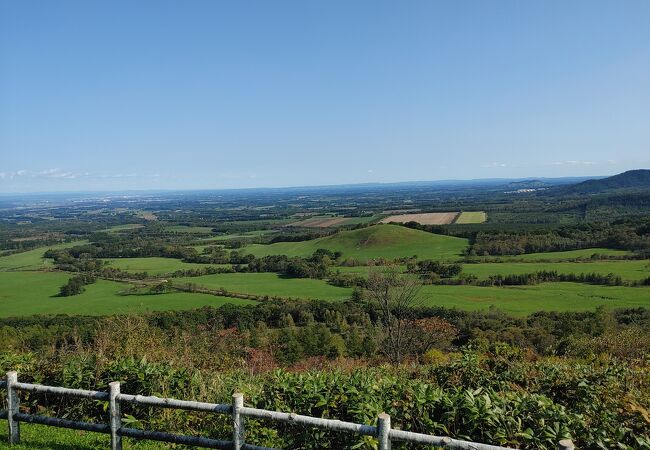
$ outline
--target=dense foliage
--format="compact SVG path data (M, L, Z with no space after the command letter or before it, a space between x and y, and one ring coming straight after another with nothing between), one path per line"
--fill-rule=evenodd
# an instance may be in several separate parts
M388 411L395 426L403 429L526 448L553 449L560 438L571 437L579 448L650 449L650 425L644 405L650 400L647 360L627 358L627 364L613 357L599 356L588 358L539 358L528 352L502 344L475 343L450 354L429 351L424 364L398 367L384 366L368 367L367 362L329 357L309 359L295 364L291 370L273 370L265 356L242 344L247 338L234 330L194 334L190 343L185 335L168 335L134 318L106 322L91 344L70 343L55 352L26 353L16 352L0 354L0 370L18 369L22 380L79 388L104 390L110 381L121 380L123 392L227 403L233 391L242 391L249 406L373 424L379 412ZM373 439L259 421L249 421L247 442L279 448L374 448ZM227 438L229 431L228 419L194 413L125 406L126 419L131 426ZM22 403L35 411L101 421L106 413L102 402L62 401L35 395L25 395Z

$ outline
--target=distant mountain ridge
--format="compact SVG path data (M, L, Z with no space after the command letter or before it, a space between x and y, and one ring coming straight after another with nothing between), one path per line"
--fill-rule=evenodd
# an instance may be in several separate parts
M638 169L628 171L609 177L605 178L588 180L572 185L560 188L562 193L593 194L611 190L621 189L642 188L650 188L650 170L646 169Z

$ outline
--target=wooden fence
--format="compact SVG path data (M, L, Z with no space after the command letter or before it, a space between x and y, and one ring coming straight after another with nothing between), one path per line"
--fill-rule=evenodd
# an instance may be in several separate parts
M376 426L267 410L245 407L243 395L239 393L233 394L232 404L218 404L136 395L120 393L120 382L110 382L108 391L92 391L18 382L17 372L7 372L6 381L0 381L0 387L7 390L7 410L0 411L0 418L8 421L8 435L10 444L18 444L20 440L20 422L108 434L110 435L111 450L121 450L123 437L189 445L204 448L243 450L275 450L245 443L245 418L250 417L301 425L342 432L371 436L377 438L380 450L390 450L392 441L399 441L460 450L507 450L502 447L412 432L391 428L391 417L385 413L379 414ZM232 440L219 440L203 437L176 435L164 432L139 430L122 426L120 404L124 402L147 406L231 415ZM108 423L93 423L69 420L39 415L20 413L20 391L59 395L62 396L105 401L109 401L109 412ZM571 450L575 448L571 441L565 440L558 443L558 450Z

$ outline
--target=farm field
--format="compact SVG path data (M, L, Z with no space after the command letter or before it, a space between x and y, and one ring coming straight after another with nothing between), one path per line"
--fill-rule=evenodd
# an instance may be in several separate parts
M502 261L521 261L525 262L540 261L558 261L578 259L587 259L592 257L592 255L597 254L608 256L627 256L633 254L629 251L603 248L602 248L590 248L584 249L566 251L534 253L497 257Z
M68 274L57 272L2 272L0 276L0 317L40 314L60 314L103 315L130 312L189 309L208 305L217 307L226 303L245 304L250 301L204 294L179 292L147 296L122 296L118 293L126 288L128 284L101 280L95 284L87 286L85 292L76 296L65 298L54 297L58 290L69 278ZM543 283L535 286L491 287L461 286L423 286L421 293L423 305L451 307L467 310L485 309L494 306L506 312L522 315L541 310L571 311L592 310L599 306L616 307L629 307L650 306L650 293L647 288L614 287L569 283ZM235 292L263 295L330 300L334 301L349 298L352 289L332 286L321 280L303 279L286 279L272 273L237 273L173 279L176 284L191 283L213 289L223 288Z
M49 249L59 249L73 247L79 245L83 245L87 243L87 241L76 241L66 243L42 247L27 251L6 256L0 257L0 271L15 270L36 270L40 268L51 266L51 261L43 258L44 253Z
M534 262L518 263L511 262L497 263L463 264L463 273L475 275L482 279L486 278L491 275L501 275L530 273L540 271L556 271L560 274L596 273L606 275L610 273L621 276L624 280L633 281L644 279L650 276L650 261L646 260L622 260L618 261L569 262L536 263Z
M193 263L188 263L178 259L159 257L142 257L140 258L109 258L103 260L109 263L108 267L119 269L130 272L147 272L153 275L159 275L172 272L179 270L197 269L205 268L209 266L225 266L230 267L230 265L207 264Z
M306 299L341 300L351 297L352 289L333 286L322 280L302 278L284 278L274 273L229 273L223 274L208 275L197 277L175 278L172 283L179 285L190 283L212 289L224 289L232 292L263 295L289 297Z
M500 275L534 273L540 271L556 271L560 274L596 273L606 275L610 273L621 276L625 281L636 281L644 279L650 276L650 260L614 260L612 261L562 262L550 262L546 263L532 262L507 262L499 263L463 264L463 273L475 275L480 279L485 279L492 275ZM363 266L348 267L344 266L332 267L332 272L340 271L342 273L365 275L373 269L381 270L381 267ZM399 266L401 271L406 271L406 266Z
M428 306L440 306L470 310L484 309L493 306L513 314L522 315L541 310L552 311L571 311L594 310L599 306L616 307L627 307L650 306L650 290L646 288L618 287L601 286L572 283L543 283L535 286L494 287L426 285L421 290L422 304ZM230 291L253 294L313 299L340 300L349 298L352 289L332 286L321 280L299 279L287 279L271 273L240 273L211 275L173 280L179 283L191 283L213 289L223 288ZM363 269L367 271L368 267L348 268L351 269Z
M259 244L252 244L245 247L242 251L258 256L281 254L289 256L310 256L319 248L343 252L343 258L356 258L360 260L379 258L391 259L401 257L409 257L415 255L422 259L455 260L459 259L467 246L467 239L433 234L396 225L377 225L350 231L343 231L330 236L299 242L281 242L267 245Z
M444 213L422 213L404 214L392 215L381 220L380 223L384 223L387 224L393 222L403 223L412 222L416 222L425 225L440 225L453 223L459 213L457 212L446 212Z
M458 224L469 224L482 223L487 220L487 216L485 212L481 211L477 212L461 212L454 223Z
M494 306L499 309L510 314L523 316L538 311L579 311L594 310L600 306L610 308L643 307L650 307L650 289L638 287L602 286L572 283L542 283L534 286L487 287L467 286L450 286L428 285L423 287L421 291L422 300L421 304L427 306L439 306L469 310L477 310L484 309Z
M0 317L20 316L42 314L105 315L132 312L136 313L157 310L173 310L197 308L208 305L217 307L226 303L245 304L252 302L244 300L220 297L204 294L177 292L158 295L128 296L119 295L119 292L128 288L129 284L102 280L98 280L95 284L86 286L86 291L81 294L69 297L56 297L60 287L70 278L69 274L58 272L1 272L0 277Z

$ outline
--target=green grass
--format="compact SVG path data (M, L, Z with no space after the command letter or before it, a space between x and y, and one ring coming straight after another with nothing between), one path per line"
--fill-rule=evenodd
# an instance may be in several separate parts
M129 312L135 313L158 310L176 310L197 308L208 305L217 307L225 303L244 304L251 302L242 300L209 295L178 292L160 295L144 296L122 296L118 293L127 288L127 284L100 280L95 284L87 286L85 292L79 295L65 298L54 297L60 288L67 280L70 274L58 272L24 272L0 272L0 317L63 313L67 314L104 315ZM650 288L612 287L570 283L543 283L535 286L497 287L457 286L425 286L422 290L423 304L458 308L468 310L484 309L493 305L509 313L522 315L541 310L553 311L592 310L601 305L612 307L650 307ZM214 289L224 288L228 291L261 295L330 300L334 301L350 298L351 289L332 286L321 280L303 279L287 279L271 273L235 273L173 279L175 283L191 283ZM369 268L353 268L361 273Z
M612 286L600 286L571 283L544 283L534 286L492 287L460 286L446 286L430 285L423 287L421 292L423 305L432 306L441 306L466 310L475 310L484 309L494 306L506 312L516 315L525 315L538 311L580 311L593 310L600 306L612 308L639 307L650 307L650 289Z
M587 249L583 249L566 251L534 253L499 257L500 260L505 261L522 261L526 262L531 261L567 261L577 259L586 259L591 258L592 255L597 254L609 256L627 256L632 254L632 252L621 250L602 248L591 248Z
M230 265L210 265L195 263L187 263L178 259L158 257L144 257L140 258L114 258L104 259L109 263L108 267L116 268L130 272L147 272L153 275L158 275L176 271L177 270L200 269L210 266L226 266L230 267Z
M485 212L479 211L481 212L462 212L458 217L454 223L459 224L468 224L481 223L485 222L487 217Z
M342 225L353 225L370 223L376 221L385 216L386 215L378 214L377 214L369 216L353 217L348 218Z
M537 263L535 262L517 263L511 262L497 263L463 264L463 273L475 275L482 279L486 278L490 275L501 275L530 273L544 270L549 271L554 270L561 274L597 273L605 275L611 273L619 275L625 280L640 280L650 276L650 261L646 260L622 260L616 261L562 262Z
M107 434L94 433L37 425L21 423L20 427L21 433L21 445L11 446L7 444L8 437L6 424L5 420L0 429L0 449L23 450L104 450L110 447L110 438ZM170 447L163 443L148 441L138 441L123 437L123 448L128 449L151 450Z
M333 286L322 280L311 279L283 278L274 273L234 273L230 274L219 274L197 277L177 278L173 279L174 284L181 284L190 283L213 289L224 289L232 292L307 299L340 300L350 297L352 289Z
M320 248L343 252L344 259L349 257L365 260L383 257L389 259L416 255L422 259L428 259L453 260L458 259L467 245L467 239L433 234L396 225L376 225L356 230L344 231L326 237L300 242L281 242L268 245L254 244L245 247L243 251L258 256L277 254L285 254L289 256L308 256Z
M39 314L60 314L103 315L132 312L137 313L158 310L177 310L198 308L206 305L218 307L226 303L247 304L252 302L244 300L214 296L206 294L199 294L176 292L158 295L128 296L119 295L119 292L128 288L129 284L100 280L88 286L82 294L69 297L55 297L60 287L69 280L70 274L58 272L0 272L0 317L19 316Z
M114 226L101 231L105 232L114 233L124 231L129 231L140 228L142 228L145 226L142 224L137 223L135 224L126 224Z
M77 241L43 247L28 251L0 257L0 271L17 270L37 270L41 268L47 267L52 265L52 261L47 259L43 258L43 254L49 249L58 249L67 248L79 245L83 245L87 243L87 241Z

